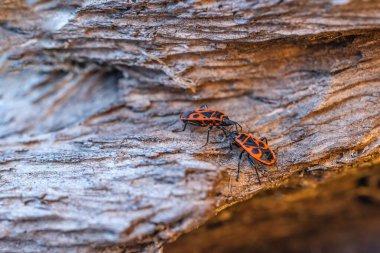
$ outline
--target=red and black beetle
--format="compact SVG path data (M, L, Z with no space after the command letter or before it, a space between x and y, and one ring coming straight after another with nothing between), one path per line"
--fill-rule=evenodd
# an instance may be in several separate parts
M237 125L242 129L241 125L238 123L229 119L227 115L221 111L208 108L208 105L204 105L199 108L191 111L189 111L180 115L180 120L184 123L184 127L181 131L185 131L188 124L203 127L208 127L207 140L204 146L208 144L210 131L215 127L219 129L223 129L228 126L235 126L237 131Z
M240 164L243 154L247 152L247 157L250 163L255 169L260 185L261 182L257 168L252 158L260 163L268 166L276 164L276 157L274 151L269 147L268 142L266 137L262 137L258 139L249 133L244 133L232 132L228 134L230 138L235 144L243 149L239 156L238 169L236 180L237 181L239 176L240 170ZM232 150L232 144L230 140L230 149Z

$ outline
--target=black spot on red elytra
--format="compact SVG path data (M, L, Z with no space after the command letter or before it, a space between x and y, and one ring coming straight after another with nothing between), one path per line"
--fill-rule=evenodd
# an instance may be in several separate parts
M244 145L249 146L258 147L257 143L252 139L251 138L247 140L244 144Z
M212 112L202 112L202 116L203 115L208 118L210 118L212 114Z
M242 134L243 135L241 135L236 138L240 141L244 141L246 137L246 136Z
M252 149L252 153L255 154L259 154L260 152L257 148L253 148L255 149Z
M216 118L221 118L222 115L220 114L222 113L216 112L213 117Z
M272 161L274 158L272 152L268 150L261 150L264 151L262 155L261 159L268 162Z

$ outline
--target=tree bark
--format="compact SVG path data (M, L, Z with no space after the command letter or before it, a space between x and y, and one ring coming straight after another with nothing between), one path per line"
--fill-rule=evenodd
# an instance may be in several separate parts
M279 189L291 175L305 171L319 182L336 177L343 171L353 170L352 164L374 161L379 156L380 108L380 7L377 1L244 1L125 1L8 1L0 3L0 72L0 137L0 183L1 187L0 246L4 251L49 252L125 252L157 251L165 243L202 224L216 212L232 204L250 197L267 188ZM215 130L211 136L212 143L203 149L207 130L194 128L179 134L171 131L181 127L178 116L181 112L203 104L222 110L242 124L245 130L267 138L277 154L278 162L262 179L263 184L259 185L255 173L245 161L239 182L235 182L238 150L228 154L228 145Z

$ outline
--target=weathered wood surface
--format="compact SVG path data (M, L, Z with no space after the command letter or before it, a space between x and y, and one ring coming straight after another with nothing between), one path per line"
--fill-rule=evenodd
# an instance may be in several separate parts
M155 251L164 243L202 223L216 211L231 203L248 197L264 188L280 186L286 177L305 169L320 180L334 176L354 162L371 160L379 155L380 109L380 6L378 1L185 1L181 2L155 1L14 1L6 0L0 4L1 75L0 84L0 137L1 171L0 247L5 251L22 251L30 252L53 251L101 252L106 251ZM278 168L272 168L263 185L259 185L254 172L246 164L237 183L230 179L235 176L238 151L229 154L226 143L215 143L201 149L207 135L203 128L176 134L171 131L181 127L178 118L179 112L205 103L223 110L249 130L268 137L279 156ZM215 131L211 141L218 142L222 139Z

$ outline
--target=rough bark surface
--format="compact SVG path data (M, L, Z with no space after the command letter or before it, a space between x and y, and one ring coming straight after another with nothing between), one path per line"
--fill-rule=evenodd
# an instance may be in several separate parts
M40 252L47 251L105 252L110 251L154 251L169 241L201 224L216 211L269 187L280 187L288 176L305 170L319 180L335 176L354 163L371 160L380 153L380 108L380 4L376 1L295 1L94 1L37 1L8 0L0 2L0 137L0 186L0 248L6 251ZM171 131L181 127L178 118L180 112L206 103L224 111L250 131L267 136L278 155L278 168L271 168L260 186L253 170L246 164L237 183L231 178L235 177L238 151L228 153L228 146L215 131L212 136L213 143L202 149L206 135L205 128L176 134Z

